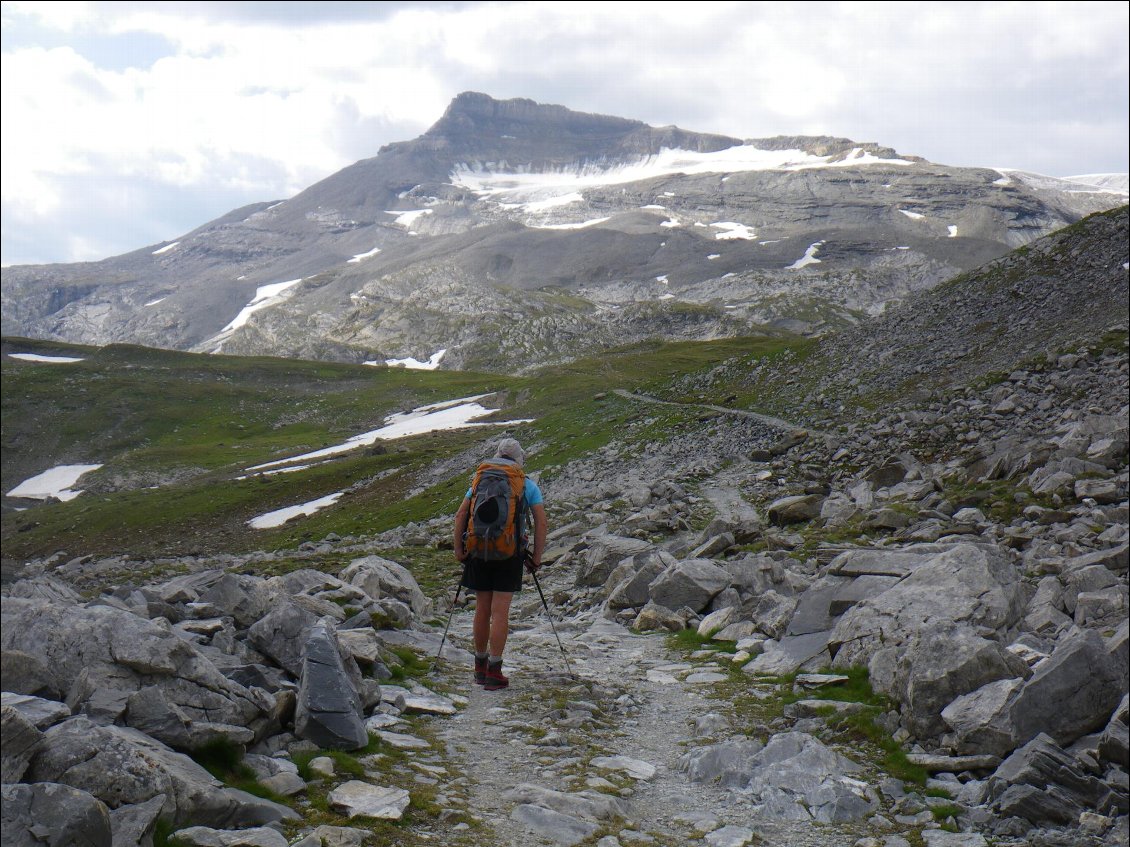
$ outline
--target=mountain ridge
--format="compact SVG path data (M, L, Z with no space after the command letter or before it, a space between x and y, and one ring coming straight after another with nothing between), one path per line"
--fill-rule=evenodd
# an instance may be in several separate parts
M1122 195L1080 190L1079 184L974 168L948 168L877 145L830 137L774 137L747 141L538 104L465 91L419 139L391 144L285 200L245 205L174 240L94 263L3 269L3 333L95 344L120 341L183 349L303 356L356 362L429 357L447 349L441 367L528 367L662 334L706 338L783 328L812 333L847 324L1090 213L1114 206ZM266 287L297 279L302 281L229 334L225 328ZM539 337L561 332L559 348L524 343L522 327ZM481 333L468 326L469 313L485 322Z

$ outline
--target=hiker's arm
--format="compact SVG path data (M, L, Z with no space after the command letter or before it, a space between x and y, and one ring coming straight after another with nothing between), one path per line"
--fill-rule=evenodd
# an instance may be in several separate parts
M462 502L455 517L455 522L453 538L453 546L455 558L461 562L465 556L464 541L464 536L467 526L470 508L470 498L465 498Z
M534 543L533 560L535 567L540 567L545 546L547 531L547 521L543 504L538 504L531 507L534 523Z

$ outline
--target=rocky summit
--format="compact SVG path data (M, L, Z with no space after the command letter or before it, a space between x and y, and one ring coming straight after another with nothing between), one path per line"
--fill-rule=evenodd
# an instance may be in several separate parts
M281 221L308 240L294 256L336 256L340 266L294 284L215 344L257 350L312 297L323 304L301 343L324 344L339 315L387 295L375 276L351 306L343 295L374 268L436 304L473 284L460 268L512 237L612 239L665 238L669 247L766 223L694 203L705 227L690 225L689 187L765 193L756 208L791 208L794 246L812 238L813 196L839 181L867 209L869 196L946 173L959 234L916 242L896 304L815 338L772 332L706 341L644 342L522 374L425 371L7 338L3 342L2 816L5 845L338 847L452 845L891 847L1118 847L1130 837L1130 351L1128 207L1077 216L1016 176L947 169L837 139L782 139L752 143L464 94L428 134L379 156L260 217L254 242L246 215L140 263L208 258L221 236L249 246ZM501 691L474 685L471 633L476 598L457 588L451 522L476 462L493 454L501 435L519 438L544 496L550 529L544 566L514 598ZM608 326L643 312L627 282L574 281L553 292L524 281L516 256L494 267L514 312L551 299ZM847 234L870 231L873 246L902 226L932 226L898 210L869 228L846 217L810 258L862 256ZM349 265L373 216L334 217L346 199L401 216L378 254ZM732 157L787 153L793 169L693 173L692 163L736 149ZM610 173L680 149L681 172L609 184ZM541 192L548 173L598 177L568 202ZM1032 214L994 217L988 197L1025 197ZM606 210L610 222L538 235L537 219L564 225ZM739 243L747 283L762 243ZM424 357L431 347L365 349ZM143 295L119 277L120 303ZM619 308L587 312L598 292ZM655 217L683 223L651 233ZM945 280L927 280L925 255Z
M434 126L415 140L394 144L289 198L237 209L170 242L94 263L2 269L3 334L99 345L122 342L184 350L366 362L409 361L445 367L513 372L650 338L702 339L739 336L774 328L809 334L842 327L1093 213L1126 203L1125 191L1015 171L945 166L876 144L829 137L732 138L571 111L563 107L463 93Z

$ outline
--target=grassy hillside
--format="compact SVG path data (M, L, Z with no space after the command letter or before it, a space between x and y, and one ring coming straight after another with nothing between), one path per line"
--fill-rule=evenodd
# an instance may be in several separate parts
M119 553L149 557L221 551L286 548L333 533L367 535L405 523L454 511L475 460L504 429L480 427L414 436L355 450L305 471L266 476L246 472L253 465L329 446L381 426L386 416L427 404L491 392L483 404L500 409L490 420L535 419L505 430L534 448L529 470L548 469L603 446L636 418L648 417L664 427L693 412L647 408L607 393L616 388L658 392L685 375L706 373L716 362L772 355L795 343L778 338L744 338L712 342L648 343L521 377L440 371L415 371L290 360L201 355L119 345L99 349L5 338L2 351L86 357L74 365L30 363L3 356L3 491L9 491L25 479L59 464L104 464L78 485L86 492L71 502L37 504L18 512L6 500L2 526L4 556L12 560L53 554ZM305 502L345 490L335 506L275 529L254 531L246 522L268 511Z

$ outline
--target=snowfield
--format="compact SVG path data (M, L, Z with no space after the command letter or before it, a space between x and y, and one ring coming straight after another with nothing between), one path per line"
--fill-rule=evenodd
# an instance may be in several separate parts
M803 257L787 267L786 269L795 270L803 268L811 264L821 263L820 259L815 258L816 253L825 242L821 241L813 244L808 247Z
M390 440L437 431L479 426L507 426L532 422L528 419L494 422L484 422L478 419L494 414L499 410L485 408L476 401L492 395L485 394L419 407L409 412L387 416L383 427L350 438L344 443L285 459L277 460L253 466L246 470L253 471L311 461L341 454L373 444L379 440Z
M446 347L431 355L428 360L423 362L411 357L400 359L386 359L383 363L389 367L403 367L407 369L428 370L435 370L443 358L446 353ZM379 365L381 363L376 361L365 361L364 365Z
M8 357L19 360L38 363L67 364L84 361L83 357L74 357L52 356L29 353L10 353Z
M247 521L248 525L256 529L266 529L279 527L294 517L311 515L323 508L333 505L345 492L336 492L336 493L305 503L273 511Z
M52 497L65 502L73 499L83 492L71 489L84 474L102 468L101 464L90 465L67 465L57 466L26 480L8 492L6 496L36 499L45 499Z
M254 297L240 312L233 320L222 329L221 333L237 329L245 325L253 313L278 303L285 299L282 295L287 291L302 282L301 278L258 287Z

